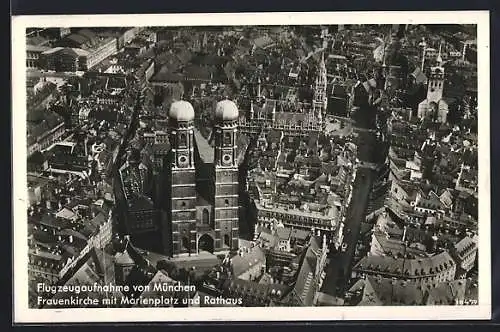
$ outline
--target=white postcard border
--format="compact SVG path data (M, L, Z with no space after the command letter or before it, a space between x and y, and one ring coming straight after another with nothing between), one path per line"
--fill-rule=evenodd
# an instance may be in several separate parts
M490 104L490 84L489 11L460 11L434 12L334 12L302 13L248 13L192 14L90 15L15 16L12 20L12 89L13 105L12 109L13 145L12 165L13 169L13 278L14 284L13 293L14 323L23 323L137 322L212 321L277 321L336 320L434 320L491 319L491 309L490 178L490 129L489 124ZM353 24L432 24L460 23L477 24L478 66L478 106L480 111L478 120L479 162L479 259L479 302L478 306L372 307L328 307L208 308L67 309L28 309L27 209L26 149L26 76L25 27L114 26L143 26L284 25Z

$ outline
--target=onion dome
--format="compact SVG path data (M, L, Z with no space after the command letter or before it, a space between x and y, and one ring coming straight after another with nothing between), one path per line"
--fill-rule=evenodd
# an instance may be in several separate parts
M234 102L229 100L224 100L219 102L218 102L216 106L216 112L215 116L217 120L222 121L233 121L238 119L239 113L238 108Z
M169 112L169 118L178 121L191 121L194 119L195 115L193 107L190 102L184 101L177 101L172 103Z

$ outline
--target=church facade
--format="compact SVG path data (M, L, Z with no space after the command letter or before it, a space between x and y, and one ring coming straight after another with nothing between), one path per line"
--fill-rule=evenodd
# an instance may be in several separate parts
M177 101L172 104L169 113L168 133L171 147L165 158L163 173L165 187L159 198L164 200L162 208L164 212L161 222L162 241L165 254L174 257L196 255L203 251L214 253L226 252L238 248L239 226L238 172L236 139L238 128L237 124L238 110L234 102L225 99L216 105L216 123L212 133L213 146L209 144L194 127L194 109L188 101Z

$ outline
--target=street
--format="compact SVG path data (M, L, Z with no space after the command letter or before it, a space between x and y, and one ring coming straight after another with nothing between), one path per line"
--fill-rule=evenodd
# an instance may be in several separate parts
M344 242L347 246L345 251L340 250L338 251L332 250L329 257L330 261L327 267L325 279L321 291L329 295L342 297L349 286L349 283L355 250L359 235L361 224L364 220L370 192L375 178L375 171L370 167L365 167L363 162L371 164L376 157L378 151L374 151L375 139L373 133L367 131L360 133L360 139L361 145L358 149L358 158L361 162L358 168L356 178L354 183L351 202L348 208L344 228Z

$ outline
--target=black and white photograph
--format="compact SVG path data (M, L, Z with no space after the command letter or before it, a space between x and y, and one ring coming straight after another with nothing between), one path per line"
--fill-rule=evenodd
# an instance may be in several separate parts
M168 321L225 319L234 320L393 319L488 319L490 314L489 69L488 12L410 13L352 13L234 14L188 15L115 15L108 20L97 16L13 17L14 181L14 226L15 314L24 321L69 322L128 320Z

